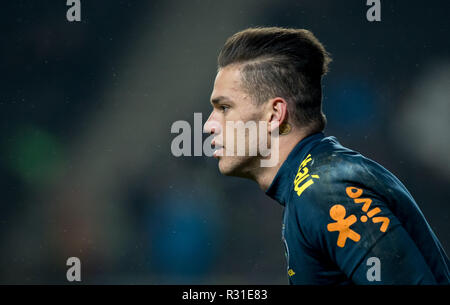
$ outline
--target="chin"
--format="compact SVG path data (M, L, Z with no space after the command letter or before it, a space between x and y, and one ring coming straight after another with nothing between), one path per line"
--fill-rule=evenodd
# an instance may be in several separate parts
M219 170L222 175L232 176L233 169L232 171L232 169L229 165L226 159L225 161L223 157L222 156L219 160L218 164Z
M220 173L224 175L229 176L240 177L247 178L248 175L245 174L245 170L243 170L247 167L245 166L248 160L243 159L234 157L221 157L219 160L218 165Z

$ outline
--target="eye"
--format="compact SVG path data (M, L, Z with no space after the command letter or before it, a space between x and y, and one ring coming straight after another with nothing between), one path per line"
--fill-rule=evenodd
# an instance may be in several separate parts
M224 114L230 107L226 105L220 105L219 108Z

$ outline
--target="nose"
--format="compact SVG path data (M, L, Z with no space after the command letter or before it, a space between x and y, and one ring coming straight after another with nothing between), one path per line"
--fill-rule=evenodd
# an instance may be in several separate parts
M215 120L213 116L214 112L212 112L209 117L207 121L205 122L204 127L203 129L205 133L214 134L219 134L220 132L220 124Z

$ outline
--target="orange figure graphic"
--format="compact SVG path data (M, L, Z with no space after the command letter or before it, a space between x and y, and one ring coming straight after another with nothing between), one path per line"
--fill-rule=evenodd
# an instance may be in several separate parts
M337 222L327 224L327 228L329 232L339 231L337 242L338 247L344 247L347 239L348 238L356 242L360 241L360 235L351 229L350 230L350 226L355 223L357 219L355 215L351 215L345 218L346 214L346 209L341 205L337 204L337 205L332 206L329 212L332 219Z

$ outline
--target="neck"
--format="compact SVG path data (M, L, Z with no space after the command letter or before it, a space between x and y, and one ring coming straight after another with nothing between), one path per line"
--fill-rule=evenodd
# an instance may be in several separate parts
M305 131L299 130L295 131L295 133L293 129L289 134L285 135L280 135L279 140L279 156L278 161L275 166L269 167L258 167L252 175L252 179L255 180L263 191L266 191L269 187L283 163L285 162L289 154L296 145L303 139L309 135Z

